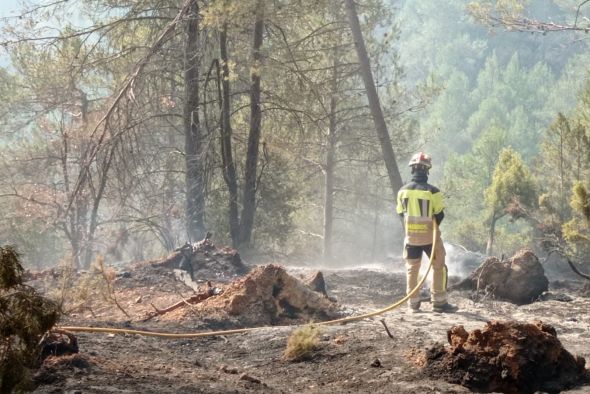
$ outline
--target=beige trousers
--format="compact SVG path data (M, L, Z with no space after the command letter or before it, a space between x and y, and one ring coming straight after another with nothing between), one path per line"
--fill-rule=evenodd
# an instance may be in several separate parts
M447 268L445 263L446 253L441 237L436 240L436 246L434 253L432 270L431 299L434 304L444 304L447 300ZM407 273L407 287L406 294L408 294L417 286L422 256L422 251L429 255L433 245L415 246L406 245L404 249L404 256ZM418 305L420 298L420 292L419 290L409 299L410 305ZM419 257L415 258L417 253L419 253Z

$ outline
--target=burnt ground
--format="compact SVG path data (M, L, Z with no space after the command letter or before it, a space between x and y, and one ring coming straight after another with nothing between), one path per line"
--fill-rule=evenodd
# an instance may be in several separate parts
M43 372L36 393L225 393L263 392L348 393L364 392L385 393L455 393L470 392L467 388L426 377L413 361L418 353L438 342L446 342L447 331L452 325L463 324L468 331L483 327L489 320L516 320L524 322L540 320L553 326L565 349L590 361L590 298L580 295L581 283L563 281L556 284L547 300L521 306L463 292L452 292L449 299L462 309L453 315L434 313L427 302L422 313L410 314L403 308L389 312L379 317L337 326L322 326L320 346L307 361L294 362L284 361L282 355L293 326L265 327L249 333L196 339L169 340L142 336L77 333L80 352L76 362L65 361ZM131 315L130 319L109 302L95 299L90 308L81 308L63 319L62 325L114 327L128 327L170 332L181 332L239 326L239 322L225 322L189 308L181 313L176 311L141 323L141 319L152 310L151 303L161 309L191 295L188 288L174 279L170 272L162 270L159 275L131 270L128 278L121 277L114 282L118 303ZM346 313L356 314L387 306L404 295L404 274L369 268L360 269L323 270L329 295L335 297ZM590 384L572 389L571 393L590 393ZM393 339L388 336L381 322L382 317L393 335ZM308 271L304 268L292 268L289 272L296 274Z

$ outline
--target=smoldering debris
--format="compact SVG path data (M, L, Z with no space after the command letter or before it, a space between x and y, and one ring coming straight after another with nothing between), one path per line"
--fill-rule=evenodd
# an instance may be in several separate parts
M127 313L125 319L142 323L164 321L189 323L193 328L233 328L237 327L303 323L312 320L326 320L331 317L339 317L342 313L334 298L329 298L323 273L316 270L297 277L290 274L281 266L272 264L251 269L243 263L235 249L217 247L207 238L201 242L186 245L165 258L134 263L113 275L113 292ZM64 297L64 304L75 314L85 314L96 319L108 316L112 319L114 308L110 305L105 305L104 300L96 286L77 285L82 274L75 273L68 287L59 286L61 276L44 275L31 282L47 290L64 287L66 294L74 294L71 290L75 286L82 287L88 301L80 305L80 297ZM191 266L194 280L188 277L187 271L178 269L182 264L186 270L187 263Z
M564 349L557 337L555 329L551 326L538 321L533 323L521 323L513 321L491 321L482 330L477 329L469 333L460 325L452 327L447 333L449 346L438 344L413 357L413 362L421 367L421 374L430 378L447 380L449 383L460 384L476 392L528 393L539 391L554 393L588 382L590 377L590 371L585 369L585 359L579 356L574 356Z
M199 286L199 291L192 297L180 301L176 304L155 313L151 312L143 321L156 317L168 320L195 321L204 319L215 326L215 322L224 322L224 327L288 324L307 322L311 320L323 320L340 315L337 303L328 296L323 275L319 270L299 278L289 274L281 265L269 264L255 268L244 276L235 276L230 283L216 280L207 281ZM171 271L158 264L143 267L149 271L157 270L159 275L166 274L159 271ZM229 268L226 278L236 275L236 271ZM133 275L137 281L140 272ZM134 279L125 279L126 283ZM204 297L199 296L206 293Z
M467 290L482 291L496 298L521 305L533 302L548 290L549 281L545 275L543 267L534 253L528 249L523 249L510 258L502 261L496 257L489 257L474 271L466 279L451 287L451 290Z
M47 332L43 337L39 345L41 349L40 359L43 360L50 356L60 356L78 353L79 350L77 337L72 333L62 330L54 329Z
M186 271L192 280L229 280L245 274L249 272L249 268L243 263L237 250L228 247L222 248L218 248L207 236L204 240L193 244L187 243L163 259L147 262L153 267L160 267L172 269L180 269Z
M250 325L285 324L315 320L324 320L338 316L337 304L324 294L325 288L313 288L308 284L290 275L282 266L274 264L254 268L248 275L233 282L219 295L209 298L198 305L198 311L203 312L222 312L239 319L241 323Z
M49 385L74 379L81 374L88 374L97 366L96 362L90 357L83 354L75 353L66 355L56 356L52 355L47 357L43 362L38 370L33 374L33 380L36 385Z

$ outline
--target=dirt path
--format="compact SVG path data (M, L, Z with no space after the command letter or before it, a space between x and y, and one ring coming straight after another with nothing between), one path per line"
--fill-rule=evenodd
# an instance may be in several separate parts
M321 346L308 361L292 363L281 359L287 339L294 327L269 327L245 334L189 340L171 340L127 335L79 334L80 352L90 360L91 368L63 368L58 371L59 379L35 390L40 393L225 393L238 392L351 393L364 392L387 393L453 393L470 392L461 386L425 379L409 360L413 351L446 340L446 331L454 324L463 324L467 330L483 327L486 321L494 319L541 320L554 326L566 350L590 360L590 299L572 296L572 302L544 301L522 306L490 300L472 301L463 293L453 293L450 299L462 309L453 315L433 313L428 303L422 313L410 314L404 309L393 311L382 316L395 338L389 338L378 318L337 326L322 326ZM387 305L403 296L404 275L370 270L324 271L328 292L337 298L352 313L360 313ZM203 322L177 322L164 319L147 324L125 323L125 316L114 313L109 319L88 319L81 315L63 323L76 325L127 326L165 331L185 332L203 326ZM573 393L590 393L590 385L569 391Z

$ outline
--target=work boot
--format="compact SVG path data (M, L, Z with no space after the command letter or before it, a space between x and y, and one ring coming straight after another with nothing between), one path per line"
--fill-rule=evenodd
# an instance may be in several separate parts
M442 303L433 303L433 311L439 313L452 313L457 312L459 308L457 306L447 303L449 302L446 302Z
M414 313L419 313L420 311L421 302L419 301L415 302L416 303L410 302L409 305L409 309L408 307L409 312Z

